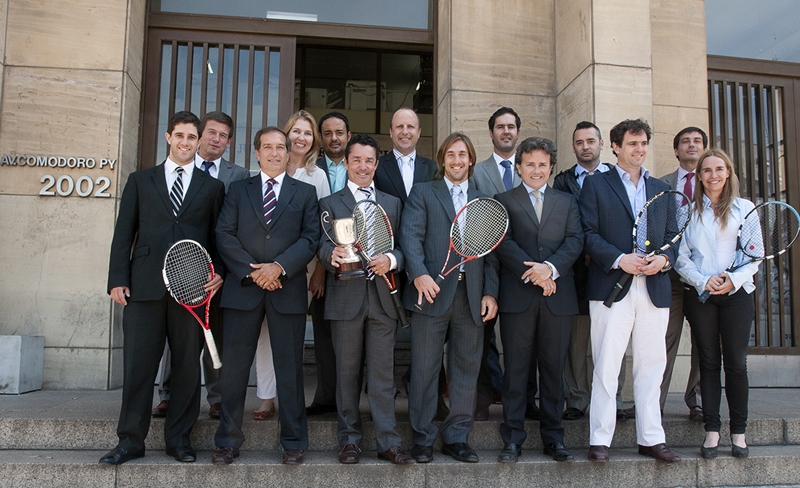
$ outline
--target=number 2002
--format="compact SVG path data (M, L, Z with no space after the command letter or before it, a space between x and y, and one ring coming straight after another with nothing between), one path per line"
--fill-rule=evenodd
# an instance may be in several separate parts
M87 197L91 196L101 198L108 198L111 196L107 191L110 186L110 178L103 176L98 178L94 182L90 176L81 176L76 181L69 175L62 175L57 179L51 175L47 174L42 176L40 183L44 184L38 195L43 196L53 196L58 195L64 197L70 196L74 192L81 197Z

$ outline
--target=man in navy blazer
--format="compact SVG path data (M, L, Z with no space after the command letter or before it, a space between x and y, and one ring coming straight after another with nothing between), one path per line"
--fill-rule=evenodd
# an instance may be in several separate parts
M615 169L585 179L580 197L580 207L585 235L585 250L591 259L588 271L586 297L590 303L592 349L595 366L593 377L590 413L590 461L607 462L615 427L617 378L629 339L633 341L634 361L634 398L636 405L637 440L640 454L653 457L662 462L677 462L681 459L666 447L659 405L660 386L666 362L665 336L671 299L671 284L667 272L675 261L677 250L673 247L661 254L648 258L634 251L631 236L635 217L648 199L669 188L664 182L652 177L643 166L652 132L648 124L640 119L623 121L610 130L611 147L618 158ZM603 303L625 273L633 275L611 306L607 308ZM676 232L673 226L668 226L666 221L648 225L655 231Z
M268 318L280 404L280 442L284 449L283 462L287 464L301 464L308 444L303 382L303 348L307 307L305 268L314 256L319 242L320 228L315 187L291 178L285 172L288 156L288 138L277 127L268 127L258 131L254 137L255 152L262 170L254 177L233 183L226 197L216 230L218 250L229 272L222 290L221 305L226 326L224 333L225 360L221 374L222 396L221 421L215 437L216 448L212 458L213 464L230 464L244 441L244 435L241 428L248 380L264 315Z
M538 358L540 393L540 431L545 454L560 462L574 460L564 444L564 430L561 425L564 397L562 376L569 340L572 316L579 311L572 266L583 250L583 234L577 201L572 195L555 190L546 184L556 163L556 147L552 141L537 136L522 141L516 149L515 167L522 180L521 186L494 196L506 207L510 222L505 238L496 251L501 264L499 300L501 338L504 345L503 422L499 428L505 445L498 458L499 462L517 462L527 435L524 428L528 379L531 363Z
M169 147L169 156L163 164L130 174L122 194L111 247L107 290L114 301L123 306L123 343L124 371L122 404L117 432L119 442L116 448L101 458L100 463L116 465L144 455L157 370L167 339L173 346L171 362L173 371L172 406L167 413L164 428L167 453L182 462L193 462L196 455L190 444L190 433L199 413L200 385L199 356L204 342L201 328L190 314L168 294L162 278L164 258L170 246L181 239L192 239L204 246L215 257L214 229L224 195L224 184L194 167L193 161L198 142L200 121L193 113L184 111L170 116L166 137ZM218 274L205 288L216 291L223 282ZM222 263L215 259L215 267L224 274Z
M429 462L433 460L432 448L439 429L433 423L437 408L437 380L441 368L445 338L448 337L449 385L450 411L441 426L442 452L462 462L478 462L478 456L468 444L476 402L476 386L483 344L483 323L492 319L498 310L496 300L498 287L496 263L492 256L471 261L449 274L439 286L433 281L444 265L450 242L450 228L458 210L469 201L485 196L473 188L468 179L476 159L474 147L468 137L462 133L454 133L444 139L437 152L440 179L414 186L406 202L398 235L406 260L406 268L410 284L406 287L403 299L405 308L412 311L411 329L411 352L413 360L409 396L409 412L413 433L412 456L419 462ZM459 262L451 257L450 267Z

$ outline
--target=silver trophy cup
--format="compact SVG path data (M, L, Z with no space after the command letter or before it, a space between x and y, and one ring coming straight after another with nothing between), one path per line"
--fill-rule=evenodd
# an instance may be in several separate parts
M353 217L329 220L330 212L324 211L321 216L322 226L327 236L335 245L348 248L348 257L340 264L335 273L334 280L347 280L355 278L365 279L365 273L361 259L355 252L353 245L357 242L359 238L355 221ZM333 236L328 233L324 224L329 224L332 230Z

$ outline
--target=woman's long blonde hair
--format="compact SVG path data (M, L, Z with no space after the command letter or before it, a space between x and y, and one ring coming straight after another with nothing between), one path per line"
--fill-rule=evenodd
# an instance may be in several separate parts
M729 176L724 186L719 200L713 209L715 217L718 221L723 229L726 227L730 213L731 207L735 198L739 197L739 182L730 157L724 150L717 148L712 148L702 153L697 164L695 173L694 206L694 210L698 212L698 216L702 222L702 216L704 187L700 177L704 161L711 157L717 157L723 160L729 172Z
M299 110L288 119L283 129L288 138L291 130L298 120L306 120L312 126L313 139L311 147L304 156L303 166L309 176L316 166L316 161L319 156L321 145L321 138L315 118L308 112L304 110ZM291 153L291 146L288 151Z

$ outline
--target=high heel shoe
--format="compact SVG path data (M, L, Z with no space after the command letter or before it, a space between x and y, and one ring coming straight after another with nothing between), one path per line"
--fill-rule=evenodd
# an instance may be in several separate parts
M732 453L733 457L740 458L747 458L749 455L749 447L741 447L736 445L732 443L731 446Z
M707 448L708 447L701 446L700 449L701 456L705 459L712 459L717 457L718 453L718 446L711 447Z

